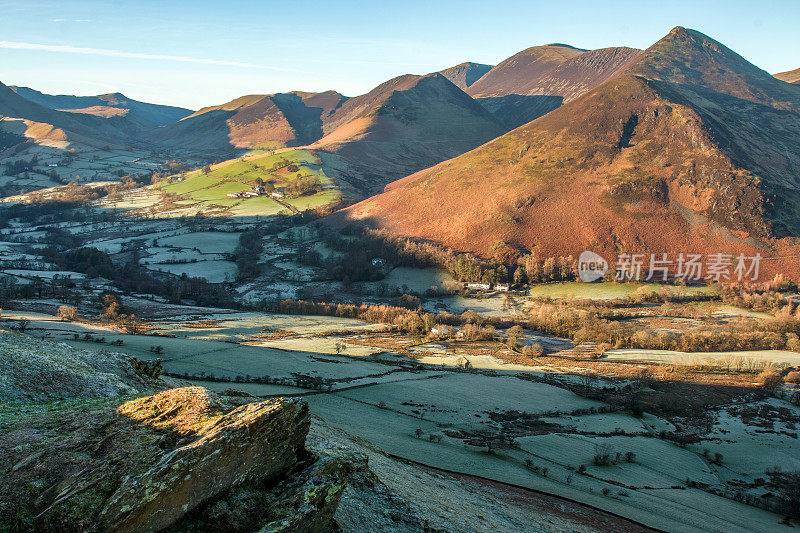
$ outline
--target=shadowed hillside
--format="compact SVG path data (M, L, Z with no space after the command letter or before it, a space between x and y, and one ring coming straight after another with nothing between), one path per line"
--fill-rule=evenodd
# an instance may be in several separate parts
M403 234L433 239L452 247L491 255L500 245L535 251L542 256L574 254L588 248L612 256L621 251L679 252L684 251L765 251L789 245L774 238L800 234L797 218L800 181L800 90L777 80L717 42L697 32L678 27L606 83L554 111L475 150L389 185L385 193L351 207L344 213L348 218L365 220ZM580 53L568 48L563 54L575 56Z
M623 68L640 54L640 50L623 47L618 47L595 50L584 50L561 44L551 44L529 48L501 62L469 88L467 92L474 97L493 97L511 94L560 96L569 101L592 89L608 79Z
M65 148L72 142L101 146L113 144L139 145L148 143L147 135L155 126L138 116L127 113L107 112L109 108L95 109L82 109L75 112L69 112L54 110L24 98L10 88L0 83L0 116L4 119L0 126L3 130L49 146Z

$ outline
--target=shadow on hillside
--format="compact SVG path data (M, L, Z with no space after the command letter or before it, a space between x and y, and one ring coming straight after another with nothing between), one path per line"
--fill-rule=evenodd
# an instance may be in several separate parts
M494 116L507 128L511 130L538 118L560 107L563 103L563 97L548 95L529 95L511 94L506 96L477 98L478 102Z

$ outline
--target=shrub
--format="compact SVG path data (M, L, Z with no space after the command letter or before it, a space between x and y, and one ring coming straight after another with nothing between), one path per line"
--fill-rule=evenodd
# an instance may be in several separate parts
M786 349L790 351L800 352L800 338L797 334L793 333L787 333Z
M506 333L506 342L509 349L513 350L517 348L520 339L524 334L522 327L517 324L509 329Z
M773 394L783 381L781 375L774 370L766 370L760 373L757 378L761 389L768 394Z
M605 443L603 444L599 444L595 446L595 453L593 459L593 463L597 466L605 466L611 464L611 456L613 452L610 445Z
M77 319L78 313L76 307L67 305L63 305L58 307L57 311L57 315L59 319L66 321L73 321Z
M544 352L543 347L537 343L533 343L535 344L525 346L521 349L521 353L525 356L530 357L537 357L541 356Z
M791 371L784 377L784 381L787 383L796 384L800 383L800 372L796 371Z

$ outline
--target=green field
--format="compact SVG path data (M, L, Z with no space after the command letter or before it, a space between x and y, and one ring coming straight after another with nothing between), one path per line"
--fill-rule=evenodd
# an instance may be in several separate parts
M244 157L214 165L208 173L198 170L173 177L169 180L154 186L154 190L164 193L176 195L181 199L176 202L184 209L191 207L202 212L214 211L231 216L273 216L281 212L292 211L280 202L265 196L250 198L227 198L228 193L241 193L250 189L258 179L272 183L276 187L285 187L301 177L315 177L324 189L316 193L293 198L287 197L282 201L300 211L316 208L340 201L341 193L335 183L325 172L319 159L310 150L289 150L276 153ZM290 163L297 167L297 171L287 169Z

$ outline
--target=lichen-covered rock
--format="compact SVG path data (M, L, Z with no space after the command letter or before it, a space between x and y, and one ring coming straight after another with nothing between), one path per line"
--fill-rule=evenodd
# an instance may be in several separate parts
M158 531L174 523L199 504L234 486L250 482L262 482L282 476L295 464L302 453L310 422L307 403L296 399L280 399L264 402L246 404L220 416L212 416L193 431L192 441L165 454L154 467L138 476L128 477L117 490L100 514L100 519L112 530L122 532ZM153 410L152 406L164 403L164 398L174 395L177 391L169 391L141 401L133 408L125 404L120 407L120 412L135 419L139 413L146 416L139 422L160 424L164 414L182 409L179 404L165 412L163 407ZM208 394L205 389L195 388L176 390L183 394ZM209 405L203 412L213 412L216 405Z
M157 365L140 362L123 354L79 351L65 344L42 341L0 330L0 531L124 532L187 531L224 531L228 533L251 533L267 527L266 531L321 532L329 529L345 484L344 472L352 462L342 450L331 453L324 449L308 452L304 446L311 422L307 403L300 399L277 399L266 401L235 390L220 394L161 376Z
M0 530L39 531L159 531L179 523L195 508L243 485L269 489L287 478L307 456L304 445L310 422L307 403L298 399L278 399L241 405L247 399L222 397L199 386L168 390L152 396L123 402L108 399L20 405L16 417L4 417L0 437ZM273 518L272 514L249 530L255 531Z
M313 465L299 472L276 487L273 492L277 518L262 528L259 533L320 533L328 529L334 521L334 515L347 484L348 471L352 469L352 465L365 462L365 458L360 457L353 453L345 453L329 450L315 450L318 459Z
M366 460L365 456L344 450L313 447L303 462L298 464L292 473L276 485L262 484L247 484L225 493L216 499L206 503L188 516L175 527L169 529L169 533L193 533L199 531L224 531L228 533L250 533L256 531L263 533L319 533L338 529L335 525L334 516L352 470L365 468Z

